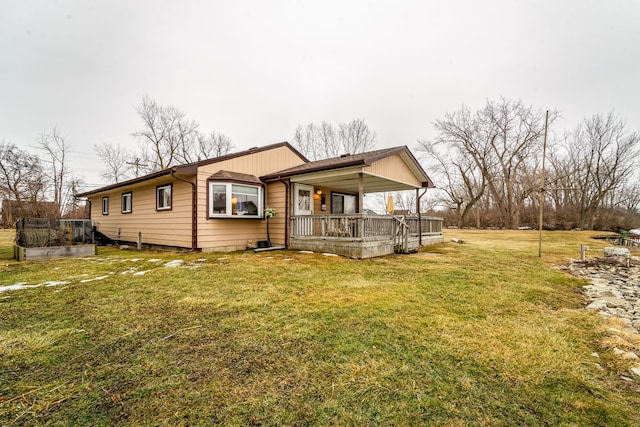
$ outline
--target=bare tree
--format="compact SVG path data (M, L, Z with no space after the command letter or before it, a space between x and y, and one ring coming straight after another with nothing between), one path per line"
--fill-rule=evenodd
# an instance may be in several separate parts
M303 126L299 124L294 133L293 144L298 150L308 158L312 160L318 160L328 158L337 157L343 154L352 154L365 152L374 149L377 137L375 132L370 129L363 119L355 119L350 122L338 124L337 128L324 121L319 125L312 123Z
M234 148L230 138L223 134L216 131L213 131L206 135L198 133L196 137L196 147L195 145L196 160L203 160L222 156L227 154Z
M436 180L443 182L439 192L443 197L438 200L457 213L458 219L458 226L463 227L468 216L473 208L485 194L486 182L484 175L480 173L473 159L458 149L451 149L443 144L442 141L436 141L418 140L418 151L425 153L426 160L431 164L431 169ZM475 219L479 222L479 216Z
M98 156L102 161L105 167L105 168L101 174L102 177L108 181L117 183L129 178L132 171L132 166L129 162L133 155L129 150L118 145L114 145L110 143L104 142L103 143L94 145L94 149Z
M465 107L453 113L447 114L443 120L437 120L434 124L439 134L435 142L458 151L471 159L482 175L488 192L500 215L502 225L508 228L518 228L521 209L525 200L537 190L525 172L531 165L530 161L533 156L538 155L544 129L544 112L523 105L521 101L515 102L502 98L498 101L487 101L485 107L473 113ZM554 122L557 112L551 112L550 123Z
M42 133L38 139L39 146L44 150L48 157L45 163L48 164L48 174L53 187L53 200L55 204L59 206L61 214L63 206L63 200L66 190L67 180L69 176L69 172L67 162L70 146L65 140L56 126L54 126L49 133Z
M375 147L377 135L375 131L370 130L364 119L357 118L347 123L341 123L338 127L338 134L340 142L340 148L343 152L336 154L338 155L347 153L352 154L365 152L373 150Z
M316 127L313 123L310 123L305 126L298 125L295 131L293 142L293 145L306 157L311 160L317 160L325 157L320 153L322 148L320 142L319 133Z
M173 106L163 106L159 105L147 95L144 95L141 104L136 110L142 121L142 129L134 132L133 136L137 137L141 148L141 156L143 164L147 165L146 171L151 172L165 169L175 164L189 163L227 153L232 147L230 139L224 135L215 131L205 136L198 131L199 125L196 121L190 119L179 109Z
M582 228L593 229L598 211L605 199L624 187L626 180L632 177L638 166L638 158L640 146L640 135L636 132L628 132L624 121L611 112L606 116L599 114L587 119L565 138L566 148L569 153L567 171L577 195L577 201L580 214L580 223Z
M169 133L173 123L164 113L164 109L160 106L152 99L148 95L144 95L141 104L136 110L143 123L143 130L135 131L132 135L138 138L142 148L143 157L145 161L150 163L150 171L162 170L169 167L173 163L176 147L170 145L169 138Z
M9 143L4 140L0 144L0 196L6 200L14 200L19 203L26 202L38 202L44 200L44 193L48 184L48 180L45 174L39 157L31 154L18 148L15 144Z

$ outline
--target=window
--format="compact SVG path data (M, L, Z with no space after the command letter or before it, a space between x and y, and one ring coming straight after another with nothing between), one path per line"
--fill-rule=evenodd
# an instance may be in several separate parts
M109 198L107 197L103 197L102 200L102 214L104 215L108 215L109 207Z
M352 195L337 193L332 193L332 197L331 212L334 214L356 214L356 196Z
M248 217L261 218L263 214L262 186L248 185L220 182L209 182L209 217Z
M157 203L156 208L158 211L165 210L172 210L172 187L171 183L166 185L160 186L156 188L156 199Z
M132 213L132 193L130 192L126 192L128 193L123 193L121 197L121 211L123 214L128 213Z

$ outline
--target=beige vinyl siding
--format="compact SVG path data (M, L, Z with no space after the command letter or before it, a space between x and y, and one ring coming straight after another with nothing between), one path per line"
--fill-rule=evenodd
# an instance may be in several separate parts
M392 180L417 186L417 187L421 187L422 184L398 154L393 156L387 157L377 161L367 168L367 172L380 176L383 176Z
M249 174L259 177L278 170L282 170L305 163L294 153L285 146L271 150L259 152L202 166L198 169L198 247L205 251L223 251L244 250L250 241L255 245L258 240L267 240L265 219L226 218L208 219L208 192L207 179L213 174L221 170ZM281 183L273 183L265 186L265 207L273 207L278 211L278 216L270 221L270 236L273 244L283 244L285 239L285 195L286 187Z
M275 182L270 184L267 186L266 205L268 207L275 208L277 212L277 216L270 219L269 222L269 232L271 239L273 245L284 245L285 241L286 209L286 195L287 187L281 182ZM265 236L266 234L266 223L265 225Z
M168 179L159 181L141 183L92 196L92 217L99 231L111 238L126 242L136 242L138 238L138 233L142 233L142 242L147 244L173 246L191 248L191 219L192 193L191 186L185 182ZM165 211L156 211L156 186L172 183L172 209ZM132 212L127 214L121 214L121 193L132 192ZM102 215L102 199L105 195L109 197L109 215ZM118 238L118 228L121 232Z
M285 146L265 151L261 151L243 156L232 158L226 160L205 165L199 168L199 174L208 174L207 177L220 170L231 171L241 173L251 174L258 177L272 173L276 171L287 169L291 167L300 165L304 163L302 159Z

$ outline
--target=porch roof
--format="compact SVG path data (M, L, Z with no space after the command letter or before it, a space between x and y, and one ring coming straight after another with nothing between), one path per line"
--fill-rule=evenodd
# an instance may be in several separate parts
M402 146L367 152L310 162L275 173L260 177L264 181L272 181L287 178L292 182L297 182L312 185L329 187L335 190L351 193L357 193L359 189L359 176L362 172L364 192L369 193L407 190L419 188L431 188L435 187L433 183L417 160L406 146ZM410 183L403 182L387 177L372 173L366 168L377 161L397 154L404 162L421 184L420 186Z

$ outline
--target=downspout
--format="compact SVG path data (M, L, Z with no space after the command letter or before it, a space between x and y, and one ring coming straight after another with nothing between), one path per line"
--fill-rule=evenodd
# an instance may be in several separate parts
M175 179L185 182L191 185L192 189L192 244L191 251L195 251L197 248L198 235L197 220L197 175L196 178L196 183L179 177L175 175L175 169L171 169L171 176Z
M422 246L422 232L421 211L421 198L425 195L426 195L428 189L426 188L425 188L423 193L418 195L420 189L416 189L416 193L418 194L417 200L418 225L419 242L419 246Z
M278 178L278 181L284 184L286 189L285 196L285 247L288 249L289 245L290 233L289 235L290 216L289 218L290 213L289 209L290 203L290 182L286 181L281 178Z

